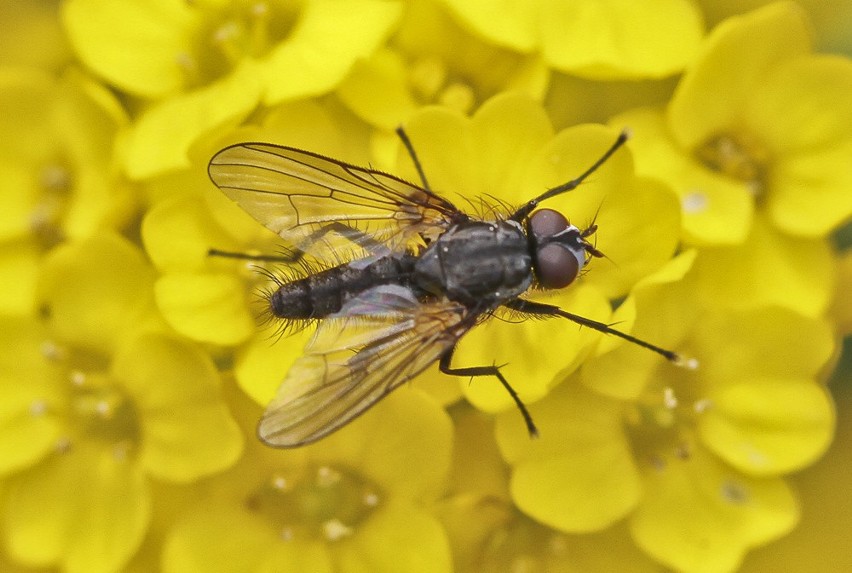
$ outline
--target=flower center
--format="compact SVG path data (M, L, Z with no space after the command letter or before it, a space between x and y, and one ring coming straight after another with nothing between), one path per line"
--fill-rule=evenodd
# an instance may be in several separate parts
M738 133L724 133L712 136L696 148L695 153L697 159L710 169L734 179L746 183L750 191L758 198L763 192L766 185L765 178L770 159L769 150L758 140L753 136L744 132Z
M695 445L695 426L699 417L713 405L709 400L696 395L696 384L687 373L688 378L674 386L650 389L638 400L631 405L626 416L627 427L631 442L638 459L660 468L665 464L664 460L673 458L688 459Z
M408 82L412 90L422 104L437 103L467 114L475 105L477 98L474 87L459 76L450 77L450 71L444 61L437 57L428 56L417 59L410 65L408 73Z
M379 490L370 482L355 472L348 469L322 465L292 475L281 473L273 475L255 490L246 501L247 506L253 511L264 516L279 528L282 539L322 537L329 541L335 541L350 536L358 525L371 514L381 501Z
M555 563L563 563L570 553L568 536L538 523L520 514L516 513L501 526L497 527L484 541L478 560L474 563L476 570L515 573L522 573L549 570Z
M243 0L223 4L222 9L212 14L204 14L199 17L204 23L192 53L181 53L176 56L177 63L184 71L189 87L206 84L227 74L245 58L253 59L265 56L272 47L289 35L301 9L301 2L269 2L262 0ZM211 9L207 6L198 9Z
M77 352L71 352L48 341L42 346L45 359L56 364L64 374L67 381L64 412L66 433L58 440L57 451L70 451L78 441L95 442L112 449L115 456L125 458L133 452L140 440L140 426L138 416L132 400L105 372L105 365L97 358ZM48 407L48 401L36 401L31 407L32 415L43 415Z

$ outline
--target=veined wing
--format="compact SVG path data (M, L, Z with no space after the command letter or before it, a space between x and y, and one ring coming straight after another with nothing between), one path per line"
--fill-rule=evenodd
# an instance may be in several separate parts
M310 152L293 148L261 143L242 143L222 149L209 161L208 172L213 183L252 216L294 247L322 258L334 260L335 251L352 246L353 235L360 234L394 251L401 250L418 234L439 234L452 222L467 218L452 203L427 190L383 172L358 167ZM339 237L341 228L355 229L346 237Z
M269 445L277 447L295 447L316 441L347 424L393 390L414 377L436 361L472 326L473 318L465 307L450 301L438 301L424 304L417 301L407 288L391 285L369 289L345 305L338 315L323 321L305 351L289 371L276 396L267 409L258 427L259 437Z

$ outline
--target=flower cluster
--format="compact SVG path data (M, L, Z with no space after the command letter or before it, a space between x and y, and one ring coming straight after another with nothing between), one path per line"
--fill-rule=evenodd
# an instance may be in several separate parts
M840 570L852 560L843 540L848 502L829 503L847 465L852 430L835 414L852 409L850 362L839 341L852 332L852 169L852 42L852 10L842 2L713 2L387 0L87 0L0 2L0 152L0 567L4 570L223 572L675 571ZM546 203L592 235L597 256L571 287L526 295L686 356L680 365L625 340L561 319L523 321L512 312L486 319L462 338L453 355L453 366L499 366L538 426L539 437L531 440L511 394L494 378L454 379L432 367L336 433L301 449L273 450L255 438L255 424L314 332L259 322L257 294L302 271L279 263L259 274L256 261L209 255L211 249L257 255L292 249L225 197L207 178L207 162L223 146L250 141L283 144L421 182L420 173L393 130L402 125L432 189L476 217L492 218L585 172L626 129L632 138L576 189Z

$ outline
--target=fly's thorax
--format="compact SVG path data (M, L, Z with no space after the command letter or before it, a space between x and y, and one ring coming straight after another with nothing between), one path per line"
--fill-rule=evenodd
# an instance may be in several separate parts
M532 246L535 275L539 285L546 289L564 288L575 280L585 265L589 256L603 256L585 239L596 229L595 225L584 231L570 224L565 216L553 209L539 209L532 214L526 223Z
M489 303L514 297L526 291L533 282L532 260L526 236L521 226L511 221L495 222L469 221L452 226L423 252L415 264L414 281L418 287L437 296L442 296L467 304Z

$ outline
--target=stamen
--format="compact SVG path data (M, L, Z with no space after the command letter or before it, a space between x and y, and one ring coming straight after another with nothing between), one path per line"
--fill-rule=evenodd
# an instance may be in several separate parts
M59 362L65 358L65 350L54 342L46 339L41 345L40 351L46 360L53 362Z
M323 523L322 528L324 536L330 541L336 541L351 535L354 529L346 525L337 518L333 518Z
M289 486L287 479L280 475L276 475L271 479L272 486L275 490L280 491L286 491Z
M250 49L251 55L257 56L263 54L266 50L270 43L269 24L270 20L269 16L270 12L267 2L257 2L251 6L249 13L251 18L250 27Z
M463 113L468 113L473 107L476 101L476 97L472 88L468 85L457 82L448 85L442 92L438 98L440 104Z
M175 62L182 72L185 78L184 84L188 86L197 85L202 82L200 69L198 65L198 62L194 56L187 52L180 52L175 57Z
M238 23L233 21L230 21L223 24L213 32L212 40L214 45L225 58L232 67L237 65L243 55L239 45L239 41L243 34L242 30Z
M29 409L30 413L33 417L37 417L41 416L45 414L47 410L47 402L42 399L37 399L32 402Z
M379 502L379 496L375 493L369 492L364 494L363 498L363 502L365 506L372 507L376 507Z
M699 367L699 362L696 358L688 357L683 356L678 354L671 362L675 365L684 368L688 370L697 370Z
M316 478L316 484L321 487L329 487L338 483L339 483L342 477L341 474L328 466L322 466L318 468Z
M709 200L706 194L700 191L696 190L685 195L681 200L682 209L685 213L692 214L700 213L706 210L709 203Z
M728 480L722 484L720 492L721 495L724 500L734 504L743 504L747 502L750 497L746 488L743 484Z
M696 401L693 405L693 409L697 414L701 414L705 412L711 408L713 404L712 405L712 400L705 398Z
M676 408L678 405L678 400L674 393L674 390L670 387L666 387L663 391L663 402L666 408L671 410Z
M78 387L82 387L86 382L87 378L85 373L79 370L75 370L69 373L69 380L73 386Z
M54 443L54 450L59 454L66 454L70 452L72 448L72 440L68 437L61 437Z
M414 92L424 100L432 100L445 83L447 76L447 70L443 62L437 58L421 58L415 62L409 69L409 81Z

